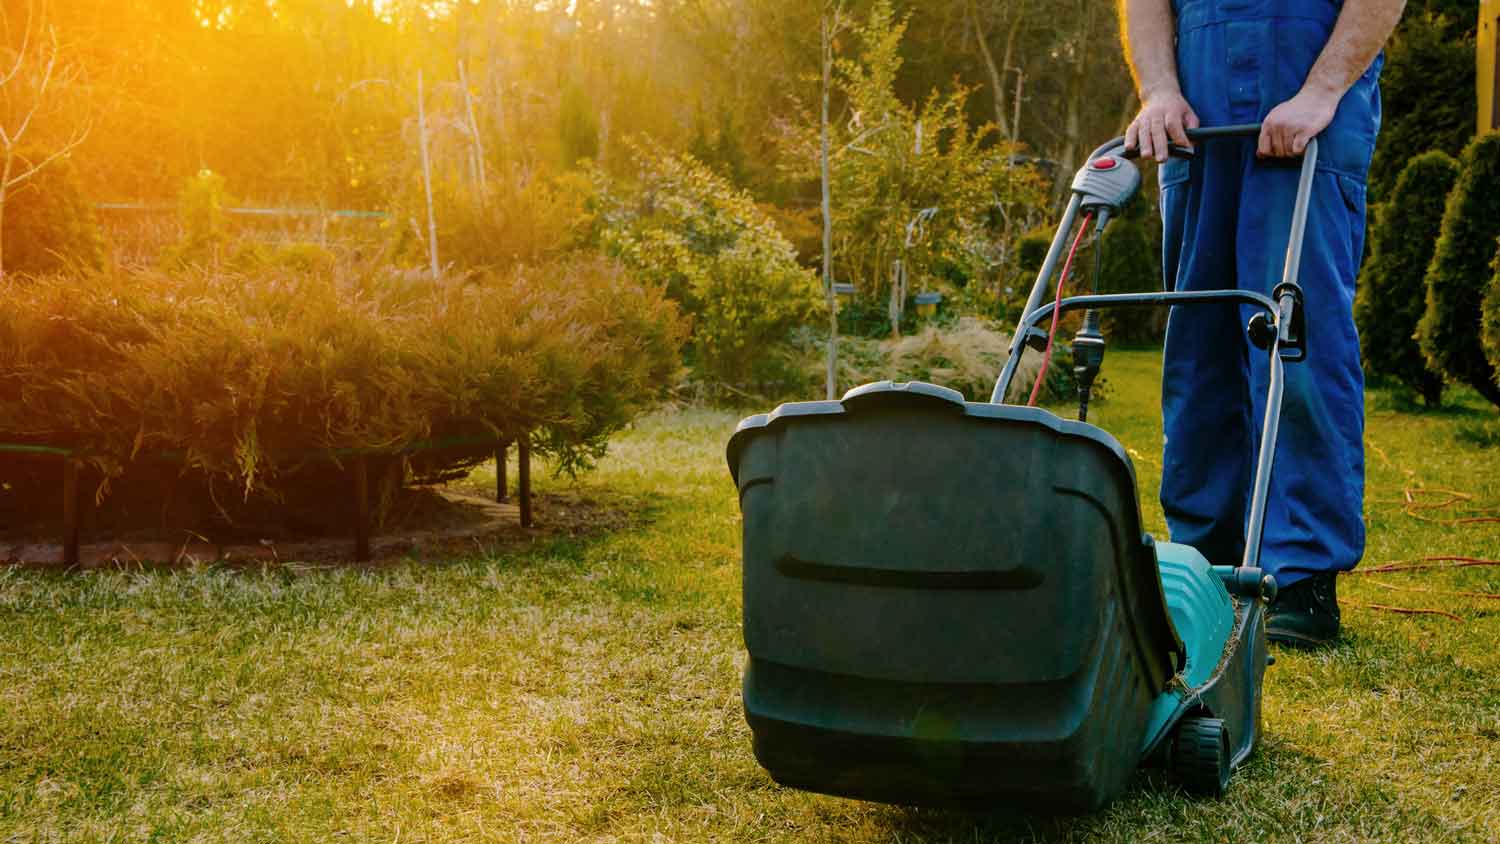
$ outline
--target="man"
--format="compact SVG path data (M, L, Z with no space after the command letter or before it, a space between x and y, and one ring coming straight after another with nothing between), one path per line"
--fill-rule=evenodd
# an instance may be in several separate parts
M1403 0L1121 0L1122 32L1143 107L1127 132L1127 145L1160 162L1165 284L1174 290L1237 286L1269 294L1280 278L1298 177L1297 157L1318 137L1319 153L1301 269L1309 339L1307 360L1287 366L1283 411L1260 560L1282 589L1267 618L1271 639L1304 646L1333 642L1340 634L1335 574L1352 569L1363 555L1363 379L1352 306L1365 229L1365 181L1381 117L1379 79L1382 47L1401 16ZM1173 540L1195 546L1215 563L1237 562L1243 554L1249 494L1269 379L1267 357L1249 346L1243 329L1252 310L1204 305L1176 309L1169 320L1164 367L1163 406L1165 441L1161 497ZM1260 138L1206 143L1192 161L1167 160L1168 142L1189 146L1186 128L1263 122Z

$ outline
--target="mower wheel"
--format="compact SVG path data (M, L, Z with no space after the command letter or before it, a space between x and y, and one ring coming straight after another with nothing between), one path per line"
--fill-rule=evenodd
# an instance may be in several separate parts
M1177 729L1170 762L1173 773L1188 792L1202 797L1220 797L1226 792L1231 770L1228 731L1222 719L1197 716L1182 719Z

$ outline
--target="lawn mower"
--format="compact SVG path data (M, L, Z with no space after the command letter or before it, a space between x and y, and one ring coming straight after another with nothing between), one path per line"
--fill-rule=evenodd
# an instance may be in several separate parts
M1317 152L1313 141L1304 156L1282 281L1269 294L1242 289L1062 296L1065 267L1053 301L1047 301L1056 267L1092 226L1096 238L1138 189L1141 176L1121 138L1096 149L1074 179L1067 207L1027 302L990 402L969 402L957 391L924 382L876 383L853 388L839 400L790 403L741 421L726 450L743 513L744 707L757 759L777 782L803 790L904 805L1087 812L1119 796L1141 765L1165 767L1191 793L1220 796L1260 733L1262 679L1269 660L1263 614L1277 587L1258 565L1283 392L1284 366L1304 359L1307 347L1298 272ZM1098 309L1149 305L1182 308L1249 305L1248 339L1270 359L1269 392L1241 561L1209 561L1192 547L1156 540L1143 532L1133 462L1114 436L1087 422L1088 398L1105 352ZM1077 422L1037 407L1004 403L1028 347L1050 356L1061 312L1087 311L1072 350L1081 402ZM1259 125L1197 129L1188 134L1197 143L1256 136Z

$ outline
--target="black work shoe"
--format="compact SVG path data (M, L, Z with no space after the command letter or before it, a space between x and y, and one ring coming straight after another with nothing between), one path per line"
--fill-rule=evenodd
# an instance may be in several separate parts
M1338 640L1340 631L1340 613L1337 601L1335 573L1314 574L1281 590L1267 611L1266 626L1269 641L1300 647L1312 648L1332 644Z

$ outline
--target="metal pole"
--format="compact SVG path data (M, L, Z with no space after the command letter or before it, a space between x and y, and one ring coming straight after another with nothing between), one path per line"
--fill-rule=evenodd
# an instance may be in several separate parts
M1026 336L1026 317L1039 306L1050 286L1050 280L1062 256L1068 235L1071 231L1081 205L1081 197L1075 193L1071 197L1029 297L1011 344L1010 353L990 399L991 403L1001 403L1009 388L1025 348Z
M1247 529L1245 550L1242 566L1258 568L1270 481L1278 435L1284 387L1284 366L1281 360L1279 342L1273 342L1270 351L1270 384L1251 502L1251 507Z
M370 519L368 469L368 457L361 455L355 458L353 464L353 474L356 511L355 522L355 562L367 562L371 559L370 536Z
M1293 291L1281 292L1278 303L1277 324L1277 339L1271 343L1268 396L1247 527L1243 567L1258 567L1281 414L1284 389L1284 364L1281 357L1281 342L1287 339L1297 301ZM1313 138L1306 148L1299 179L1283 273L1283 284L1296 287L1299 275L1312 189L1318 155L1318 142Z
M1283 274L1283 283L1297 283L1300 275L1301 259L1309 211L1312 187L1318 155L1318 140L1311 139L1305 151L1294 208L1288 247L1285 259Z

